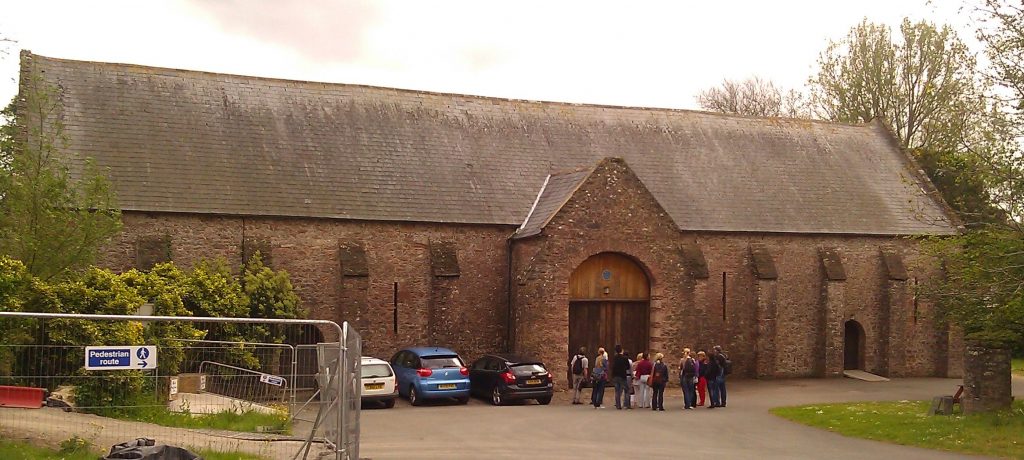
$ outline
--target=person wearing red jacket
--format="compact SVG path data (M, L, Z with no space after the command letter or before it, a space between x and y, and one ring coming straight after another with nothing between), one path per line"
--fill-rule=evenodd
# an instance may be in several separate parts
M702 350L697 352L698 378L697 391L699 398L698 406L704 406L707 390L707 374L709 361L705 351Z

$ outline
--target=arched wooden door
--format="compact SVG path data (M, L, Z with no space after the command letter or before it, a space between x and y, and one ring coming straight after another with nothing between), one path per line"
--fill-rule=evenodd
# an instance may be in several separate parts
M581 346L586 346L588 356L592 359L599 347L605 347L611 356L615 344L621 344L625 350L634 354L647 351L649 335L649 315L650 285L645 272L639 265L627 256L616 253L600 253L587 259L576 268L570 277L569 334L570 355Z

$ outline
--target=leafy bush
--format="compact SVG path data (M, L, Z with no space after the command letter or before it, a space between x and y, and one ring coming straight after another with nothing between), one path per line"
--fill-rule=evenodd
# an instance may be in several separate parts
M305 316L286 272L270 270L256 256L234 276L224 261L203 262L188 272L171 263L157 265L148 273L133 270L120 274L92 267L72 279L47 282L33 277L18 260L0 257L0 311L22 311L128 315L133 314L146 302L152 303L156 316L183 316L297 318ZM259 325L242 327L232 324L212 324L208 330L200 330L190 323L156 322L111 322L62 319L50 320L0 320L0 335L5 343L63 345L74 348L90 345L158 345L160 352L159 375L172 375L184 371L181 367L186 358L183 339L192 340L201 339L249 342L283 343L286 337L284 328ZM19 359L8 347L0 357L0 376L24 375L69 376L65 379L47 379L45 383L51 391L62 384L76 384L76 404L96 412L105 407L121 405L141 394L155 391L154 382L139 371L102 371L103 378L82 368L82 356L60 346L41 353L34 347L24 349L23 353L33 353L32 359ZM280 350L255 355L251 348L234 347L229 349L226 364L273 372L280 358Z

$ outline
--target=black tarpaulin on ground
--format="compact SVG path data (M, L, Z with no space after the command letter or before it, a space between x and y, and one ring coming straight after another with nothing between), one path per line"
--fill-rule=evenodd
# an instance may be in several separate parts
M162 445L156 445L155 440L146 438L139 438L135 440L118 444L112 447L109 455L103 458L103 460L120 460L124 459L143 460L203 460L200 456L192 453L185 449L178 447Z

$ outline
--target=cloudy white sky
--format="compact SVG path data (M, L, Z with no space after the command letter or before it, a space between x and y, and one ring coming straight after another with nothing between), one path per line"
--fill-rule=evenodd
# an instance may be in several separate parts
M0 100L7 101L16 93L17 51L23 48L43 55L73 59L118 62L294 79L365 84L515 98L655 107L695 108L694 94L723 80L757 74L789 87L802 86L829 39L837 39L863 18L896 26L904 16L954 24L967 37L972 26L958 11L962 0L876 0L836 1L692 0L619 2L546 0L517 2L389 0L180 0L112 1L0 0L0 36L16 40L0 63Z

